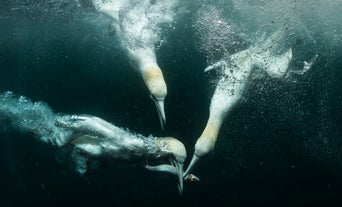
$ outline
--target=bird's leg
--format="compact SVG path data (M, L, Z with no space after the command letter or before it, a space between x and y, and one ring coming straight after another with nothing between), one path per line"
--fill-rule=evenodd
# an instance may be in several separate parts
M74 148L71 154L71 158L75 166L75 168L76 172L82 175L85 175L83 174L87 173L89 165L89 160L83 155L82 150L78 149L79 148Z
M227 65L226 61L222 60L220 61L219 61L209 66L204 69L204 72L208 72L214 69L221 69L223 71L226 69Z
M284 77L287 72L288 68L289 65L292 58L292 49L290 48L283 54L279 56L270 55L268 52L266 52L260 55L256 60L260 62L255 65L258 65L266 71L271 77L275 78L279 78Z
M317 54L308 61L304 61L303 64L303 68L302 68L298 70L293 70L289 71L286 75L286 77L288 77L292 75L303 75L311 69L313 65L317 60L318 56L318 54Z

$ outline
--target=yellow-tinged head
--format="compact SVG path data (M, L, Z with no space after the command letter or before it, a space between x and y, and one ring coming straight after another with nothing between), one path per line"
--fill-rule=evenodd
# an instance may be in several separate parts
M178 189L181 194L183 190L183 170L184 162L187 156L185 147L182 142L172 137L165 137L163 138L158 138L157 143L158 147L161 152L162 156L166 156L169 160L171 165L174 169L175 174L178 176Z
M154 102L156 106L158 112L160 123L163 131L166 120L166 119L164 107L164 100L167 94L167 88L161 69L157 66L153 66L151 67L147 67L147 68L143 70L142 75L144 81L147 87L150 92L150 96Z
M150 93L155 99L160 100L164 100L167 94L167 88L161 69L157 66L151 66L153 67L149 67L143 70L142 75L144 81Z
M145 167L150 170L152 171L156 171L170 173L177 176L178 178L178 189L181 194L183 190L183 170L184 162L186 158L186 152L185 147L181 142L176 139L172 137L161 137L163 138L158 138L156 141L157 153L155 154L156 158L161 158L165 159L165 158L171 163L167 164L162 164L154 166L146 165Z
M185 147L182 142L181 142L175 138L171 137L165 137L157 139L158 145L162 151L169 155L173 156L173 159L180 163L184 163L185 160L187 156Z

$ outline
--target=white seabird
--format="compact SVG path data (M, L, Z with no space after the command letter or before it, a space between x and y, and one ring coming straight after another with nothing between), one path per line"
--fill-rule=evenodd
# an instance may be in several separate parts
M184 176L188 175L193 169L198 162L200 158L204 156L213 150L215 146L221 125L233 107L241 98L247 82L253 68L259 68L263 69L272 77L277 77L279 78L285 76L290 62L292 58L292 49L290 48L284 53L278 56L271 53L271 49L275 44L279 44L283 36L283 32L279 30L264 41L260 42L249 48L232 55L229 59L220 61L208 67L204 71L206 72L218 68L223 70L224 74L217 84L214 94L211 100L209 112L209 118L205 128L195 145L195 150L191 161L187 169L184 174Z
M32 133L36 138L43 142L53 145L70 153L71 161L74 162L77 172L83 174L88 171L89 161L98 157L104 157L114 159L122 159L130 161L135 161L139 160L144 167L150 170L170 173L178 177L178 188L181 193L183 189L183 164L186 158L186 151L184 145L176 139L171 137L155 137L151 135L146 137L115 126L97 117L89 115L62 115L54 113L48 105L42 102L33 102L27 98L22 96L18 97L11 92L0 93L0 123L11 123L13 128L20 131ZM158 163L153 166L145 163Z
M129 49L127 47L127 53L130 60L130 63L132 66L141 76L150 93L150 97L154 102L156 106L159 117L160 124L162 129L163 130L166 123L166 119L164 107L164 101L167 94L167 86L164 79L162 71L159 66L158 66L154 49L149 48Z
M155 27L161 23L169 23L173 21L172 12L171 12L178 4L177 0L161 1L140 1L118 0L92 0L95 7L98 11L111 17L113 21L112 26L115 32L116 36L119 40L122 48L126 54L132 67L139 73L148 89L151 97L155 104L158 112L161 127L163 131L166 121L164 106L164 101L167 94L167 86L164 79L162 71L158 65L155 50L155 46L158 40L158 33L160 29Z
M144 165L146 169L174 174L178 176L178 187L180 194L183 190L183 165L186 158L186 151L184 145L179 141L172 137L154 137L151 135L148 137L125 130L103 120L104 119L89 115L67 115L57 117L56 122L56 126L72 132L71 137L66 145L70 144L73 146L72 155L78 171L82 174L87 171L87 160L94 156L107 156L113 158L118 158L130 160L136 158L146 158L146 163L150 160L157 160L169 162L166 164L162 164L154 166L148 164Z

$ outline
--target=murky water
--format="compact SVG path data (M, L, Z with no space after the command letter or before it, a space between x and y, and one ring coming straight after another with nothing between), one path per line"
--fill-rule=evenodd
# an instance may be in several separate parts
M123 1L51 0L47 1L19 0L5 0L0 2L0 92L11 91L18 96L22 95L34 101L44 101L55 113L74 114L92 114L142 135L167 136L176 137L184 143L188 153L187 165L192 155L195 143L201 134L208 118L210 100L217 82L223 74L218 71L204 72L205 67L262 41L280 27L285 31L285 36L273 51L281 54L291 47L293 55L287 75L280 79L273 79L262 70L253 70L240 101L223 123L214 152L203 159L193 172L202 180L198 183L186 183L181 197L177 190L175 177L148 171L134 162L107 159L92 166L88 176L79 176L67 164L55 159L64 155L56 147L34 139L34 135L18 130L20 124L13 127L8 119L1 117L0 152L0 182L3 186L2 201L3 206L15 206L31 204L62 205L157 205L221 205L263 206L267 205L294 206L331 206L341 204L342 179L341 126L342 86L341 57L342 48L341 1L335 0L278 1L274 0L164 1L131 0ZM130 65L124 47L138 46L155 48L158 62L168 87L168 95L165 101L167 121L165 130L161 132L157 113L143 82ZM121 20L119 24L122 34L117 33L111 16L99 10L99 5L108 4L116 8L120 2L124 5L117 10ZM25 127L38 128L39 121L28 122ZM305 62L313 65L304 72ZM0 109L10 113L3 104Z

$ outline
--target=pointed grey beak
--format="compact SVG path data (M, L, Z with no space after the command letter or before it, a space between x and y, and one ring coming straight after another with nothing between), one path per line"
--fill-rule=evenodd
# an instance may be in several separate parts
M182 194L183 190L183 163L180 163L174 160L170 160L171 164L172 165L165 164L154 166L146 165L145 168L152 171L156 171L165 173L169 173L177 176L178 178L178 189L180 194Z
M178 176L178 174L176 168L170 165L166 164L164 164L155 166L146 165L145 168L151 171L155 171L159 172L168 173Z
M182 194L183 190L183 167L184 163L181 163L174 160L171 160L171 164L174 168L175 167L178 177L178 189L180 194Z
M162 100L158 100L151 95L151 97L155 104L157 109L160 123L162 130L164 130L164 127L166 123L166 119L164 107L164 99Z
M187 169L184 174L184 178L185 177L190 174L193 169L198 162L200 158L201 157L199 157L195 154L194 154L190 163L188 167L187 168Z

